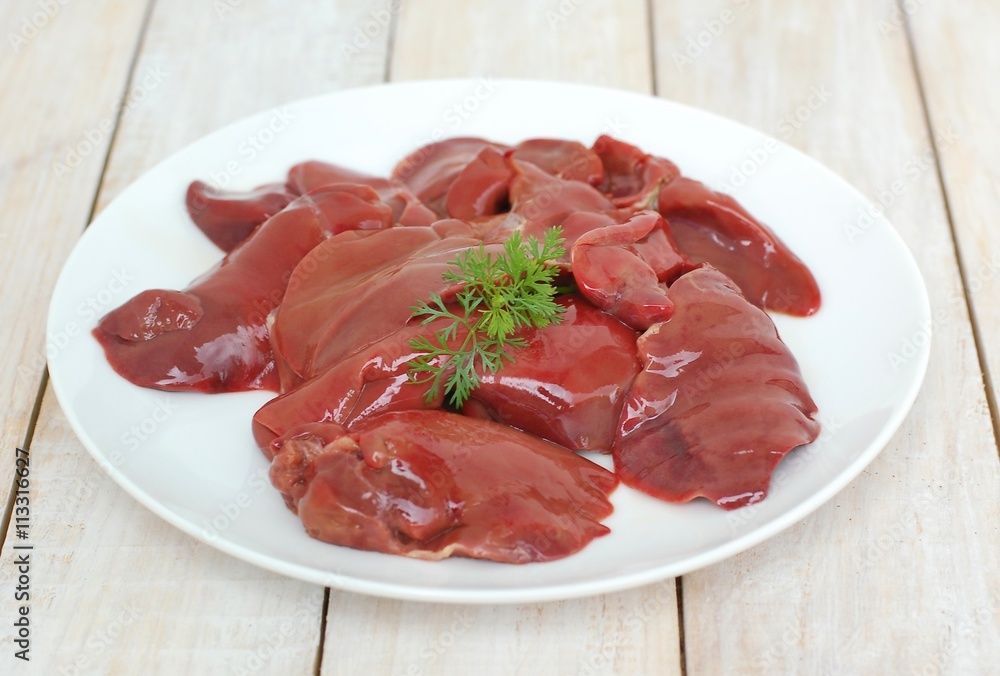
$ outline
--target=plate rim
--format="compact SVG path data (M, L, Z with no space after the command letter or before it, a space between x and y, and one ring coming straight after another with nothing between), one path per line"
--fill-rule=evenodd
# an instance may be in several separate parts
M734 556L770 538L808 517L854 480L886 446L908 416L924 382L929 363L933 329L930 302L926 283L906 242L883 214L876 220L889 226L883 230L903 255L901 261L911 277L920 282L915 287L921 321L926 319L927 339L918 354L914 376L899 403L873 441L821 489L768 522L713 548L682 560L602 580L513 589L452 589L440 586L428 587L368 580L332 573L324 574L296 563L280 560L224 538L207 539L197 525L165 507L109 461L106 453L91 439L73 406L68 406L69 393L64 391L57 364L47 363L50 379L55 396L75 435L104 473L153 514L195 539L229 555L275 573L303 581L367 595L413 601L475 604L543 602L586 597L629 589L683 575ZM92 225L100 221L107 208L128 194L143 177L159 170L179 155L228 132L231 128L249 124L283 107L313 105L348 94L363 95L366 91L447 88L460 90L480 82L481 78L443 78L377 84L334 91L291 101L238 118L178 148L133 178L88 224L64 262L52 292L46 320L46 338L58 324L56 301L68 280L69 263L78 253ZM666 106L725 126L734 126L744 133L776 142L783 153L790 153L797 162L806 161L818 169L839 189L868 200L859 190L824 164L792 146L760 130L710 111L662 97L616 88L552 80L512 78L493 78L494 82L513 88L570 88L589 95L623 97L649 104Z

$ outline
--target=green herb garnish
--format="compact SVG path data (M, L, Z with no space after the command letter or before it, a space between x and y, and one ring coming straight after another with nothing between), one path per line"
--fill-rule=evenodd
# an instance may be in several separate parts
M432 384L424 399L431 402L440 394L442 384L452 406L461 407L480 382L479 371L497 372L504 359L514 361L510 350L527 346L526 339L513 335L518 329L531 327L540 328L561 322L565 308L554 301L559 290L553 283L560 270L547 262L564 255L562 231L557 227L547 230L541 243L533 236L524 241L518 231L513 232L503 245L503 251L495 257L482 246L460 253L451 264L458 270L448 270L442 276L445 282L458 282L464 285L455 298L460 314L447 307L439 294L431 294L429 303L424 301L412 308L414 317L423 317L422 326L441 318L451 320L448 325L434 333L434 341L423 336L410 340L410 347L424 353L409 362L411 382ZM457 340L459 328L465 328L465 337L456 348L449 347Z

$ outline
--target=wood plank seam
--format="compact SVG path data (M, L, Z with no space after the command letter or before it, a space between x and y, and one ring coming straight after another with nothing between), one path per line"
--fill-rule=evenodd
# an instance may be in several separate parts
M683 591L683 576L678 576L675 580L675 593L677 605L678 641L678 651L680 672L681 676L687 676L687 663L685 651L685 637L684 614Z
M403 0L390 0L386 5L386 9L389 13L389 22L386 43L386 53L382 79L384 84L391 82L391 75L394 47L399 19L402 9ZM326 643L327 619L331 609L331 588L328 584L324 589L323 603L320 612L320 632L313 669L313 676L321 676Z
M28 458L30 464L30 448L41 409L42 399L48 383L47 368L42 374L39 386L22 441L18 448L28 452ZM12 465L11 483L8 496L0 522L0 550L5 543L13 511L19 478L15 472L16 465Z
M655 15L654 0L646 0L646 16L648 35L651 84L650 92L654 96L658 96L658 78L656 52Z
M88 228L95 216L101 188L123 115L126 111L126 105L120 105L117 109L108 145L98 177L97 186L87 214L83 229ZM123 102L127 99L135 75L135 71L145 38L155 0L149 0L137 37L135 46L124 81L124 85L121 96ZM29 419L24 438L23 445L24 450L30 450L29 448L48 383L48 371L46 365L39 377L39 384L31 415ZM0 535L0 547L5 542L7 522L3 521L3 531Z
M22 439L21 448L29 452L30 458L30 447L49 380L47 365L39 375L39 381L30 415ZM102 184L121 119L125 109L125 105L118 107L107 149L102 164L92 201L86 217L83 229L89 226L94 217ZM121 100L125 100L129 92L151 14L151 9L156 0L149 0L126 75ZM0 548L6 543L16 489L16 478L12 470L11 482L2 517L0 517Z
M388 83L391 81L393 57L393 52L397 28L402 8L403 0L390 0L387 4L387 8L390 14L390 21L388 29L386 55L383 73L383 83Z
M931 150L934 156L936 180L940 189L948 225L954 247L954 255L962 286L966 309L968 315L993 429L994 441L999 456L1000 454L1000 415L986 353L974 302L969 289L970 284L968 271L962 253L962 247L956 229L951 200L944 177L938 138L934 128L914 39L910 16L902 6L903 0L897 0L917 90L921 105Z
M325 651L325 640L327 624L327 616L330 606L331 588L328 586L324 588L324 596L322 605L320 611L321 615L320 622L319 638L313 670L313 676L320 676L322 668L324 649Z
M111 156L115 146L123 117L126 111L127 107L123 105L118 108L104 160L99 174L97 186L84 228L85 230L95 218ZM121 98L124 104L133 85L139 60L147 35L156 0L148 0L145 12L137 37L136 45L128 69Z
M685 631L683 593L683 575L675 577L675 591L678 634L678 655L680 675L687 676L687 660L685 652ZM658 77L656 51L656 28L654 0L646 0L646 15L648 33L651 85L650 89L653 96L658 96Z
M995 522L976 514L990 514L996 481L992 420L987 423L980 371L966 314L961 308L963 285L954 262L954 240L930 168L934 161L902 31L887 41L877 28L883 16L895 16L898 1L844 4L835 9L790 2L760 3L712 43L711 51L678 75L671 64L671 46L686 44L686 26L696 26L695 10L685 11L668 2L656 6L662 93L767 131L777 112L793 102L794 92L823 82L836 93L826 113L786 140L858 186L867 201L926 150L928 160L907 185L907 199L896 200L897 211L886 215L906 242L927 279L935 316L942 325L925 385L908 420L866 473L803 523L745 553L684 576L688 673L867 673L877 671L895 645L896 672L924 673L925 653L938 651L942 635L949 637L939 659L927 660L927 672L982 673L967 667L949 669L952 664L972 664L973 655L996 634L984 632L954 640L963 607L980 607L975 601L995 578ZM940 125L962 121L962 88L954 70L943 68L939 52L963 32L968 15L945 29L940 18L912 20L927 88L927 105ZM951 184L955 226L965 245L969 291L978 301L979 317L994 309L975 293L979 278L948 140L937 140L944 176ZM884 548L879 563L861 570L856 555L875 543ZM842 578L845 594L832 594L816 582ZM989 223L989 194L970 215ZM941 496L933 504L922 499L921 488L934 486ZM887 639L875 646L864 638L874 627ZM736 3L722 0L711 5L718 15ZM989 353L992 321L981 327ZM947 116L940 114L942 92L950 103ZM933 49L924 45L929 34L940 36ZM946 408L940 397L961 401Z
M45 625L33 647L51 673L85 671L82 663L106 673L179 670L191 673L213 673L241 665L274 673L309 673L317 650L316 628L323 615L323 585L308 585L252 567L202 545L160 522L114 484L103 469L80 447L51 392L43 394L31 445L36 451L31 464L39 464L39 511L37 560L38 603L32 610ZM85 81L79 101L89 101L78 121L46 134L46 109L36 110L38 136L47 141L76 140L99 126L105 157L97 148L64 186L73 186L76 198L61 214L62 249L45 250L52 280L78 237L119 191L163 155L185 145L191 132L208 132L228 121L218 110L240 115L262 94L284 102L325 92L340 76L336 61L331 68L311 67L310 86L287 85L301 78L260 78L276 91L237 84L249 92L245 97L216 85L220 105L202 105L207 96L176 97L171 93L219 80L232 81L231 69L198 56L234 57L229 65L244 66L246 53L261 53L262 39L217 40L223 47L198 51L199 37L223 31L212 21L218 12L209 5L144 2L124 5L115 0L87 13L90 26L114 35L114 51L105 39L80 40L81 52L57 38L38 45L46 63L63 64L54 72L77 72L101 85L98 93ZM8 448L22 440L33 402L38 409L37 385L45 369L44 358L28 379L18 384L18 424L7 427ZM128 103L141 101L144 74L158 63L181 75L145 103L119 111L121 87L126 86ZM326 26L339 29L364 11L340 1L322 16L312 7L307 17L328 20L309 36L325 37ZM321 49L322 40L302 40L303 47L287 47L288 62L328 63L329 45ZM278 2L270 2L263 9L251 8L238 20L244 26L267 12L267 21L258 21L263 35L275 36L274 20L289 14ZM142 612L139 621L118 622L114 608L163 596L156 613ZM385 67L369 59L348 73L355 81L380 82ZM54 111L71 98L64 87L39 87ZM38 161L38 171L24 172L27 180L52 177L48 161ZM43 303L23 303L25 312L41 325ZM278 25L290 38L303 34L302 21ZM215 110L210 125L184 104ZM284 658L267 663L270 655L289 655L300 665L292 669ZM290 614L296 597L309 601L297 616ZM29 344L43 344L40 325ZM63 161L64 152L46 147L56 161ZM37 225L58 225L56 219L34 219ZM84 57L100 60L100 67L87 67ZM278 62L271 51L260 61ZM24 155L32 152L30 136ZM63 21L71 32L75 21ZM225 30L237 37L231 23Z

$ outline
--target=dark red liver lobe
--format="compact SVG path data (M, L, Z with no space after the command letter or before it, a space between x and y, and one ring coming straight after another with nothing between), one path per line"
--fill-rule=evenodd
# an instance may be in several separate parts
M479 244L479 240L454 233L442 239L434 228L394 228L366 236L350 233L324 242L304 258L292 275L285 298L276 314L271 332L284 390L316 375L345 358L397 331L409 321L414 305L438 292L446 297L460 288L454 283L443 282L442 276L458 253Z
M707 262L734 280L749 301L760 307L799 316L811 315L820 308L821 298L816 280L802 261L765 226L756 220L732 197L711 190L704 184L681 176L667 184L659 193L658 210L666 219L679 249L695 263Z
M188 188L185 201L187 210L192 220L214 244L227 253L251 235L255 228L287 206L295 198L280 184L266 185L245 193L221 191L201 181L194 181Z
M449 187L445 199L445 210L451 217L468 220L500 213L508 209L509 189L513 173L506 161L502 152L491 146L486 146L459 172Z
M367 174L326 162L315 160L308 160L295 165L289 169L287 179L288 189L296 195L306 194L314 189L330 185L343 183L369 186L377 191L391 186L393 182L389 179Z
M428 144L420 148L401 160L393 170L392 177L408 186L422 202L426 204L441 217L448 216L445 204L446 196L452 184L467 164L474 160L483 148L491 147L502 152L508 150L506 146L479 138L469 137L459 137Z
M561 179L574 180L599 185L604 178L604 168L598 155L578 142L565 140L538 138L521 142L513 148L513 159L528 162Z
M410 346L410 340L422 336L430 338L446 324L446 320L437 320L427 325L414 324L404 327L331 366L318 375L271 400L257 411L253 419L253 433L259 447L267 454L269 446L274 439L303 424L318 422L331 422L349 427L364 419L390 411L441 408L444 393L429 401L425 398L430 388L430 382L410 382L408 363L421 354ZM467 335L459 330L454 339L456 346Z
M656 195L662 187L680 175L678 167L668 160L648 154L636 147L603 134L594 142L593 151L603 164L604 176L598 186L618 207L656 208Z
M158 389L220 392L279 388L266 322L268 315L281 301L292 270L309 251L332 234L355 228L376 229L391 226L391 212L370 188L348 186L320 190L296 200L280 213L264 222L253 235L184 291L146 291L104 317L94 332L114 370L136 385ZM184 315L183 325L178 324L180 314Z
M103 331L125 341L147 341L172 331L187 331L200 321L204 313L200 298L191 294L179 291L153 289L144 291L128 301L116 311L103 319L101 325Z
M512 362L507 362L494 374L482 374L480 384L463 410L468 414L492 418L572 449L609 451L625 393L640 367L635 348L636 333L612 317L598 310L578 296L567 296L557 301L566 308L562 323L540 329L532 329L521 334L528 342L527 346L516 351Z
M298 196L319 188L337 184L351 184L371 187L392 210L394 223L405 226L423 226L430 225L439 217L425 205L402 183L396 180L366 174L325 162L310 160L294 166L288 172L288 189Z
M590 184L575 180L559 178L526 161L518 161L510 153L505 158L512 172L509 194L510 212L488 236L487 241L503 241L513 229L521 230L525 235L535 235L540 238L546 229L561 224L575 213L614 211L614 206L606 197Z
M674 502L685 502L701 495L729 510L760 501L766 496L773 470L787 452L818 437L819 424L811 418L817 412L794 358L781 340L768 315L746 301L729 278L708 266L683 275L670 288L669 294L676 307L671 320L654 326L638 339L639 355L645 364L626 399L613 452L616 470L623 482L659 498Z
M615 475L569 451L503 425L440 411L412 411L385 414L363 422L346 433L339 425L310 425L275 442L271 478L290 506L297 511L310 537L354 548L427 559L463 556L509 563L523 563L559 559L580 550L594 538L609 532L600 522L613 511L608 496L618 483Z
M571 268L581 294L598 307L637 330L644 331L653 324L670 318L673 308L665 286L693 266L677 249L662 217L654 211L641 211L624 221L593 229L579 236L571 248Z

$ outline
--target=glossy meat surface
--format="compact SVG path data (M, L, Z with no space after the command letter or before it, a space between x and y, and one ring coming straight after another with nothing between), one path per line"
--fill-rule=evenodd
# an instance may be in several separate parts
M707 262L731 278L751 302L761 308L802 316L811 315L819 309L821 301L819 288L811 272L791 250L765 226L756 220L732 197L711 190L700 182L682 177L668 183L659 193L658 210L666 218L679 249L695 263Z
M592 150L577 142L557 139L536 138L523 141L514 147L512 156L515 160L531 163L549 174L561 179L580 181L594 185L600 184L604 178L605 172L600 157Z
M681 175L677 165L617 139L601 135L590 148L576 141L536 138L510 146L479 138L444 139L413 151L385 178L313 159L291 167L285 180L246 193L224 192L198 181L189 185L186 203L193 221L229 255L184 290L147 289L101 319L95 334L114 369L135 384L159 389L210 392L269 389L282 392L255 412L253 437L271 464L271 479L312 537L345 546L427 559L466 556L515 564L566 557L609 530L599 522L612 512L608 496L620 480L657 498L679 503L703 496L729 510L765 499L774 469L788 451L817 438L816 409L795 361L763 309L808 315L820 308L819 288L809 270L776 236L729 197ZM542 240L555 225L562 229L564 253L548 264L558 267L556 301L566 309L562 323L517 331L527 343L476 386L458 412L442 391L429 398L430 381L412 377L416 337L449 343L435 363L449 377L448 351L467 350L468 326L444 333L454 318L439 317L424 325L413 314L415 306L439 293L448 309L460 315L458 282L441 278L458 255L479 247L496 256L512 232ZM617 476L569 450L612 452Z
M316 189L338 184L350 184L370 187L376 191L383 202L392 209L392 219L395 224L406 226L429 226L437 219L437 215L425 205L400 181L366 174L333 164L314 160L310 160L294 166L288 171L287 186L295 195L302 195Z
M498 214L508 209L509 189L513 172L504 157L503 152L491 146L486 146L458 173L449 187L445 197L445 210L450 217L468 220Z
M431 337L444 323L442 319L426 325L416 323L406 326L332 365L315 377L292 388L262 406L253 417L253 433L258 446L266 453L272 440L305 423L331 422L349 427L362 420L390 411L441 408L444 393L429 401L425 398L430 388L429 382L411 382L408 376L410 361L422 353L410 347L410 340L420 336ZM453 340L458 343L466 336L460 331Z
M433 227L395 228L372 234L352 233L325 241L307 255L293 273L283 303L276 313L271 332L284 390L316 375L339 361L397 331L409 321L414 305L438 292L446 297L459 289L457 285L443 281L442 276L458 253L479 244L479 240L454 233L442 238Z
M656 212L642 211L622 223L615 223L591 230L579 236L572 245L571 260L573 275L581 294L596 306L637 330L643 331L656 323L670 319L674 306L668 297L666 285L692 267L687 259L677 250L664 219Z
M781 340L769 316L745 300L731 280L715 269L704 267L681 276L669 289L676 310L669 321L655 325L639 338L638 347L644 366L626 399L613 452L617 475L628 485L670 502L684 502L703 495L725 509L735 509L765 498L773 470L789 450L815 440L820 426L812 418L817 411L793 356Z
M680 169L669 160L651 155L634 146L606 135L602 135L594 142L593 151L603 164L604 176L598 186L618 207L655 208L657 195L663 186L680 176Z
M407 184L442 216L466 219L474 219L501 213L510 209L511 178L521 173L517 166L524 162L541 171L542 175L560 180L597 184L604 178L604 170L599 157L595 153L578 142L554 139L528 139L511 148L481 138L455 138L424 146L403 160L392 175ZM518 184L517 190L523 190L523 184Z
M559 559L580 550L594 538L610 532L599 522L613 511L607 495L618 485L615 475L569 451L503 425L440 411L413 411L386 414L363 422L348 432L333 424L308 426L275 442L270 479L299 515L309 536L339 545L425 559L465 556L509 563L524 563Z
M521 332L528 343L527 347L517 350L513 362L505 362L495 374L481 374L481 384L473 393L463 412L496 420L544 438L571 449L610 451L616 425L625 395L640 367L636 354L636 333L620 322L595 308L578 296L565 296L558 301L567 309L561 324Z
M393 182L389 179L367 174L334 164L316 160L309 160L295 165L289 169L287 176L287 183L288 189L297 195L303 195L315 189L336 184L352 184L369 186L377 191L392 186Z
M368 187L366 192L333 188L300 198L259 227L253 235L183 292L148 290L102 318L94 332L111 366L131 383L156 389L219 392L279 388L266 318L281 300L293 269L306 254L332 234L354 228L385 228L392 224L389 210ZM179 310L184 312L183 326L178 323Z
M280 184L265 185L246 193L222 191L200 181L191 182L186 194L185 205L192 220L212 242L224 251L229 252L250 236L255 228L287 206L295 198Z
M588 183L551 175L532 163L511 158L510 160L514 173L511 183L511 197L512 211L536 227L549 227L560 224L567 216L575 212L600 211L613 209L614 205Z
M459 137L444 140L423 146L404 158L397 164L392 173L392 178L405 184L414 192L419 199L441 217L448 215L445 205L446 196L452 184L467 165L487 146L503 152L508 147L484 139L471 137Z
M506 159L512 171L509 194L510 212L487 239L493 241L505 239L512 230L518 229L527 236L533 234L539 236L548 228L561 225L566 219L577 213L614 211L614 205L600 192L590 184L575 180L562 178L550 174L530 162L517 160L511 155L507 155Z

